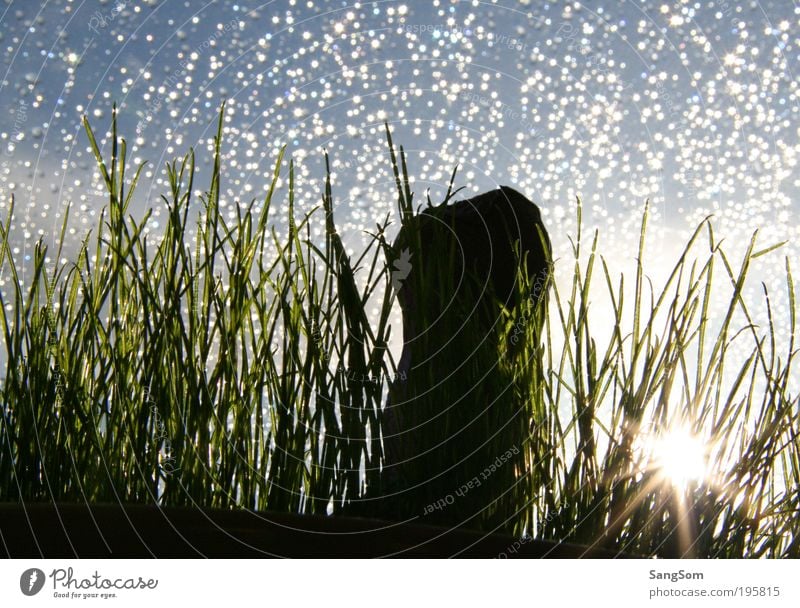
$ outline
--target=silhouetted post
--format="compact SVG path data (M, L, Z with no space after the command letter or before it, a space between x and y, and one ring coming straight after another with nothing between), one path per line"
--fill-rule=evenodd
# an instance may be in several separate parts
M384 414L383 516L395 518L425 517L427 521L474 527L499 526L509 532L519 494L514 488L525 471L530 420L525 407L524 387L514 379L510 360L532 330L538 336L536 311L545 300L550 271L550 244L537 206L515 190L505 186L458 203L431 207L405 221L392 249L395 259L393 279L402 309L404 346ZM523 296L530 316L518 318L514 327L508 323ZM527 281L518 280L525 273Z

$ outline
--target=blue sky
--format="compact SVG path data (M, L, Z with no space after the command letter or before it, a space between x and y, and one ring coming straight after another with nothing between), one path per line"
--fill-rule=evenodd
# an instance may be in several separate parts
M418 201L429 187L434 200L441 199L454 164L459 163L458 184L473 194L502 184L513 185L539 204L557 250L566 253L575 224L575 196L583 197L587 224L600 228L610 249L629 261L645 199L652 202L655 251L675 249L701 218L713 212L718 232L737 247L758 227L765 245L798 238L798 30L800 8L790 2L621 2L581 4L566 2L347 2L63 1L9 3L0 8L0 44L3 48L0 120L0 211L7 209L10 191L18 197L13 231L24 248L40 235L51 240L67 201L72 201L71 237L75 242L95 223L103 203L80 118L85 113L100 134L108 127L112 102L120 104L120 129L130 143L132 160L149 162L134 212L153 206L155 231L163 211L164 163L194 146L202 165L208 161L215 114L222 99L227 98L224 198L232 214L236 202L262 197L280 146L296 160L301 206L319 204L323 149L332 154L338 222L354 243L361 231L394 211L393 187L382 124L387 120L408 153ZM763 269L764 280L780 282L784 256L778 255ZM796 258L796 244L785 251Z

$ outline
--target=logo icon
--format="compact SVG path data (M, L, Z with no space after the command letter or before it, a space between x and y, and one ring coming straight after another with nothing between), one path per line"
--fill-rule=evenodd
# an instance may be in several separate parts
M412 266L410 262L411 254L408 248L402 250L398 259L393 262L393 269L391 272L391 281L392 287L395 291L399 291L402 285L402 281L406 279L411 272Z
M20 578L20 588L23 594L27 596L33 596L40 592L45 583L45 575L43 571L37 568L30 568L23 572Z

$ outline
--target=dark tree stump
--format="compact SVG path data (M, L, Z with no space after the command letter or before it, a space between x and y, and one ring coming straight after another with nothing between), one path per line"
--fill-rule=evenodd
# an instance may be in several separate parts
M509 362L517 345L519 329L510 339L507 320L520 303L520 298L535 299L533 310L543 301L550 272L550 244L537 206L517 191L506 186L454 204L431 207L405 221L392 249L395 259L393 281L402 308L404 347L384 415L385 466L381 491L384 515L396 518L423 516L433 522L483 527L495 525L510 532L513 502L520 494L512 492L503 499L499 496L513 487L525 471L529 422L522 388L512 380ZM518 282L519 271L527 273L528 282ZM533 317L518 322L534 323Z

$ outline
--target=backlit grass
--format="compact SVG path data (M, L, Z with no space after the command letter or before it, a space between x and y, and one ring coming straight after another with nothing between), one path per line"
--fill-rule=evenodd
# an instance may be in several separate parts
M74 259L64 264L39 241L21 283L22 266L10 247L13 204L0 232L0 329L3 333L2 424L0 428L0 501L124 502L320 513L379 514L383 469L383 411L395 365L388 347L391 327L393 252L379 223L366 250L356 258L348 257L334 223L334 186L328 173L320 208L296 218L293 164L278 157L267 197L238 205L236 219L227 221L219 210L223 114L218 125L211 183L199 201L194 201L195 153L169 164L168 221L158 235L144 233L151 214L136 219L127 212L142 167L128 170L125 140L117 135L115 111L105 157L87 122L85 128L109 197L103 216ZM663 285L651 285L641 261L647 246L645 211L635 276L614 277L601 254L600 235L575 234L572 260L555 260L556 269L572 265L572 281L553 281L548 292L535 292L534 277L520 277L520 305L512 311L497 308L505 352L487 354L501 370L490 379L508 387L509 410L495 409L465 430L464 441L502 452L514 444L522 453L501 473L486 479L481 500L448 505L450 522L649 555L690 555L714 557L800 557L800 451L795 359L796 306L791 268L786 261L786 294L790 331L781 331L770 313L768 325L757 327L743 293L759 256L779 254L752 241L741 261L728 258L708 220L697 228ZM413 208L405 156L389 141L401 215ZM436 498L455 491L461 482L443 475L432 481L425 496ZM275 203L289 206L289 226L283 237L269 218ZM600 326L590 311L599 288L610 313ZM280 174L288 179L288 200L274 201ZM427 420L439 405L419 400L418 420ZM325 240L310 238L315 223L325 226ZM516 417L507 430L498 431L512 409ZM422 507L405 515L426 521ZM725 302L721 318L711 315L719 301Z

